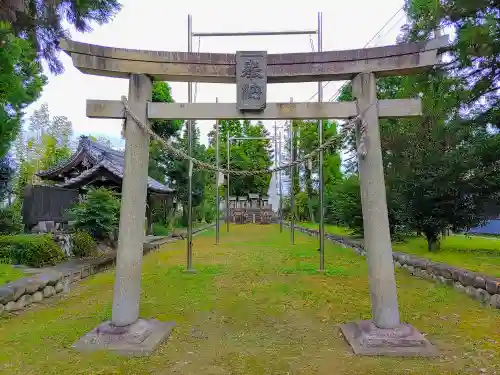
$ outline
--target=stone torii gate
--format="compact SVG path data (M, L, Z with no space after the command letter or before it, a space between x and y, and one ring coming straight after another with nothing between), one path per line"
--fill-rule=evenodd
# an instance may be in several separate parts
M400 323L388 219L378 118L417 116L421 115L421 99L376 100L376 77L416 74L440 63L439 52L448 42L447 36L428 41L364 49L310 53L270 54L261 51L230 54L151 51L104 47L67 40L61 41L61 47L71 56L74 66L86 74L129 79L129 106L134 115L144 123L151 119L213 120L228 119L346 119L359 118L357 127L358 157L365 238L369 271L369 285L373 320L345 324L340 328L356 354L375 355L434 355L435 349L419 332L409 325ZM125 154L125 168L122 193L119 239L112 318L81 338L73 347L81 349L94 349L105 348L123 353L147 354L169 336L174 324L139 318L139 303L141 284L142 244L144 236L143 219L145 214L149 137L131 117L125 113L123 103L119 101L87 100L87 116L93 118L127 119ZM356 102L325 103L266 103L266 83L325 81L353 79L353 92ZM152 103L152 80L193 82L236 83L238 103Z

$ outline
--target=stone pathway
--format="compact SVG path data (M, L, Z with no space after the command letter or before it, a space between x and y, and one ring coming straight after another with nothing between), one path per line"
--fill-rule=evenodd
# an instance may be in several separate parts
M54 267L34 268L20 267L29 276L14 281L5 285L0 285L0 317L6 312L8 313L23 310L34 302L38 302L62 292L68 292L70 284L95 274L111 268L115 265L117 250L106 251L102 256L96 258L80 259L71 259ZM147 236L143 246L143 254L145 255L151 251L157 250L164 244L178 241L182 238L176 238L160 236ZM210 228L214 226L212 223L193 230L193 235Z
M89 266L94 265L101 260L105 261L110 258L116 258L116 250L108 251L101 256L96 258L76 259L70 259L67 261L52 267L33 268L21 266L23 272L29 275L35 275L53 271L59 272L64 274L76 270L85 268ZM144 248L148 247L148 245L153 244L160 242L160 245L167 241L170 238L163 236L147 236L147 237L144 243Z
M91 268L101 264L114 263L114 259L116 259L116 250L111 250L96 258L76 259L72 259L52 267L33 268L22 266L17 266L20 268L28 275L36 275L54 272L66 275L77 273L82 270ZM148 253L149 251L157 249L165 243L174 242L180 240L180 238L174 238L166 236L147 236L144 242L144 255ZM215 224L207 224L193 229L193 236L206 229L212 228ZM95 272L91 272L92 275Z

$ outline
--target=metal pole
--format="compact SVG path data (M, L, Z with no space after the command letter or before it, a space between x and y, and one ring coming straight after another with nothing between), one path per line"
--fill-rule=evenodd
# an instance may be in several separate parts
M192 165L191 161L189 165L188 182L188 216L187 239L187 271L192 271ZM188 119L187 123L188 129L187 128L188 144L188 154L191 158L192 154L192 121ZM192 16L188 14L188 52L192 52ZM192 83L188 81L188 103L192 103Z
M262 31L240 32L200 32L192 33L192 36L197 37L217 37L240 36L270 36L275 35L273 36L280 35L312 35L317 34L317 30L290 30L286 31Z
M228 172L227 176L226 193L226 231L229 232L230 223L230 219L229 214L230 216L229 204L229 200L230 176ZM228 130L227 135L227 169L229 173L230 165L230 133Z
M291 214L290 227L291 243L294 244L295 242L295 208L294 185L294 173L295 169L294 169L293 165L290 165L290 206ZM293 124L293 120L290 120L289 134L290 142L290 162L293 163L294 161L294 143ZM290 98L290 102L293 102L293 98Z
M277 129L277 123L278 122L274 121L274 161L275 167L278 167L278 148ZM277 195L278 191L278 175L279 171L278 171L276 172L275 173L275 192Z
M279 203L279 207L280 227L280 233L284 232L283 231L283 210L282 203L283 199L282 182L282 172L281 170L277 173L279 173L279 199L280 197ZM281 166L282 162L282 146L281 133L280 131L279 138L279 163Z
M220 244L220 205L219 186L220 182L219 178L220 172L218 171L216 173L216 244ZM218 170L220 165L220 158L219 129L219 122L220 121L216 120L216 165ZM218 98L216 98L216 103L218 103Z
M324 153L322 148L319 153L319 200L320 212L319 235L320 265L319 270L324 272L324 239L325 235L324 218ZM322 52L322 13L318 11L318 52ZM323 120L319 119L318 122L318 131L319 145L321 146L323 142ZM322 82L318 82L318 102L321 103L323 99L323 89Z

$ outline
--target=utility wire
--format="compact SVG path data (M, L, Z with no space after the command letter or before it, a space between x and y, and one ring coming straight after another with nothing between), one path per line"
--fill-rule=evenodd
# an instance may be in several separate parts
M390 23L397 15L401 11L405 8L402 7L398 9L382 27L363 47L363 48L367 48L369 44L375 40L379 35ZM330 102L336 99L341 92L347 85L348 83L346 82L332 95L328 101ZM393 29L395 27L393 26L389 31ZM313 97L317 95L317 92ZM326 84L333 82L331 81Z
M384 24L372 37L368 42L366 42L363 48L367 48L369 44L375 40L379 35L390 23L405 7L400 7ZM336 99L343 89L348 83L345 83L329 98L328 103ZM317 90L307 101L313 100L318 94ZM312 48L312 52L314 52L314 46L311 35L309 36L310 42ZM327 86L334 81L328 81L323 85L323 89ZM286 120L280 120L280 126L286 122ZM395 27L393 26L389 31ZM400 18L401 20L404 16Z

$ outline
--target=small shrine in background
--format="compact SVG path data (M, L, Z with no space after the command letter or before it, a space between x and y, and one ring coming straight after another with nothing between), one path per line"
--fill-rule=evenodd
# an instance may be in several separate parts
M246 196L229 196L229 219L231 223L242 224L249 223L270 224L274 218L274 214L272 207L269 203L269 196L251 193Z

